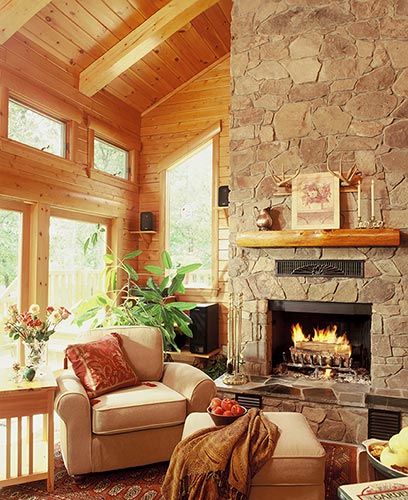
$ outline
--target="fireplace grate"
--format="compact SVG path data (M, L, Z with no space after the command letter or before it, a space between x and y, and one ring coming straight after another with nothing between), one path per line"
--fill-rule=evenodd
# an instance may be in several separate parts
M364 260L325 260L321 259L315 260L276 260L276 276L306 276L339 277L353 277L360 278L364 277Z

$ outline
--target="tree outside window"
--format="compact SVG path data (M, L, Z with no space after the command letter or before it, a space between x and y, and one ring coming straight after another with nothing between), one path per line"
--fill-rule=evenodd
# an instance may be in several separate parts
M8 306L12 304L19 304L20 298L20 272L21 250L22 222L22 213L10 210L0 210L0 327L2 334L0 338L0 364L2 365L16 359L16 343L10 339L8 335L4 333L4 322L8 315Z
M203 265L198 271L187 276L186 287L203 288L210 288L212 284L212 176L213 169L212 160L212 142L211 142L167 171L166 175L167 197L167 217L168 247L173 263L185 264L199 262Z
M128 151L120 148L100 139L95 137L94 142L94 168L95 168L103 172L120 178L127 179L128 177Z
M65 123L41 113L18 102L10 99L9 104L8 133L9 138L43 151L65 158L66 142L66 130Z
M62 305L72 312L78 303L82 300L104 290L105 286L104 275L104 261L103 256L106 252L106 244L102 238L92 247L92 251L84 252L84 243L95 230L95 223L58 217L51 217L50 221L48 293L49 297L49 304L56 306ZM67 344L74 342L79 330L78 326L72 323L73 316L58 325L56 333L49 340L49 364L55 368L61 367L63 362L63 351ZM100 226L104 231L106 235L106 227Z

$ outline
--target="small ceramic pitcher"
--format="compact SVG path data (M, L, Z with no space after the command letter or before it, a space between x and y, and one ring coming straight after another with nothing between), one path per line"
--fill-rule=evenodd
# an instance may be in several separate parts
M260 231L261 230L269 230L272 228L273 222L271 215L271 207L267 207L263 209L259 210L255 205L254 210L254 214L256 218L256 224Z

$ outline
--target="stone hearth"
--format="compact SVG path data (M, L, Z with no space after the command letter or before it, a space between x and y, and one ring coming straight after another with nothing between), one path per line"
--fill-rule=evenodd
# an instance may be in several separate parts
M401 426L408 426L408 389L394 390L374 389L367 384L347 383L338 383L332 380L318 381L287 376L279 377L266 377L254 376L247 384L238 386L228 386L223 383L223 376L217 380L217 392L220 397L228 397L234 399L242 397L251 399L254 395L258 398L264 411L295 411L303 414L319 438L354 443L360 443L368 437L368 428L369 412L401 413Z

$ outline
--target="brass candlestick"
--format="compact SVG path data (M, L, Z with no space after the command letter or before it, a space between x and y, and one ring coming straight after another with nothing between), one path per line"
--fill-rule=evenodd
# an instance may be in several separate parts
M357 222L357 228L360 229L378 229L383 227L385 222L381 220L377 220L374 215L368 220L362 220L361 216L359 216Z

